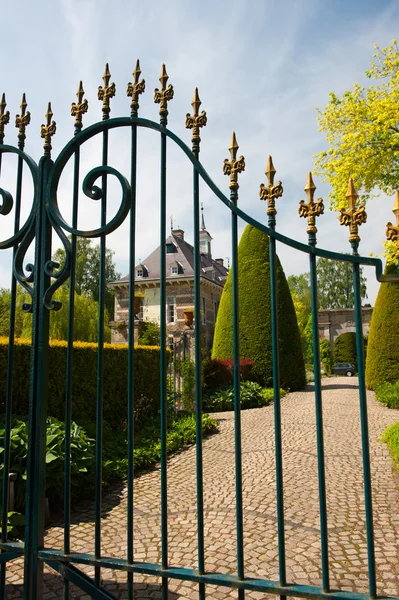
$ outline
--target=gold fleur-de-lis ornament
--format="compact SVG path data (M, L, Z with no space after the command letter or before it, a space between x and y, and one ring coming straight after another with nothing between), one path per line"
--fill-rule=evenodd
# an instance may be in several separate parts
M358 195L354 186L352 178L350 177L346 197L348 200L349 209L341 208L338 218L341 224L350 228L350 235L349 240L356 252L356 250L361 238L358 233L358 229L360 225L366 222L367 216L364 205L357 206Z
M104 74L102 78L105 85L98 87L98 99L103 102L102 108L103 116L103 120L109 119L109 113L111 112L110 103L110 99L115 96L116 90L115 83L109 83L111 76L108 63L106 63L105 68Z
M83 100L84 92L82 81L80 81L78 89L76 95L78 99L77 103L73 102L71 106L71 116L75 117L74 127L76 132L79 132L82 128L82 115L88 112L88 103L87 98Z
M195 88L194 93L193 99L191 104L193 108L193 116L188 113L186 115L185 127L188 129L192 129L192 134L193 152L199 152L199 145L201 140L200 135L200 128L206 126L207 122L207 116L204 110L199 114L199 109L201 105L201 101L198 92L198 88Z
M324 213L324 206L322 197L315 202L314 201L314 196L316 187L313 181L311 172L309 171L306 185L304 190L307 196L308 201L306 204L304 200L299 201L299 216L308 219L308 223L307 232L309 236L309 242L316 243L316 235L317 231L316 222L316 218Z
M16 115L15 121L15 125L18 129L18 145L19 149L23 150L25 142L26 136L26 128L30 123L31 117L30 112L26 110L27 108L26 96L24 92L22 98L20 107L21 111L21 115Z
M166 71L165 64L163 64L159 80L161 84L161 89L155 87L154 94L154 102L160 105L160 109L159 113L161 118L160 121L162 125L166 126L167 122L168 110L167 105L168 101L172 100L174 96L174 90L171 84L167 85L169 77Z
M245 170L245 160L244 156L240 156L237 160L237 152L239 147L236 138L235 132L233 130L231 143L229 147L230 156L230 160L226 158L223 164L223 174L230 176L230 181L229 188L232 190L236 190L239 188L238 179L238 174Z
M133 71L134 83L129 82L127 88L127 96L133 98L130 105L131 111L131 117L137 117L139 106L138 98L140 94L144 93L145 89L145 80L143 79L139 81L141 73L140 64L139 60L137 60L135 70Z
M268 207L266 213L269 218L269 225L273 227L275 224L275 216L277 213L275 206L275 200L283 195L283 191L282 182L278 180L277 184L274 184L274 178L276 173L271 156L269 154L265 174L268 180L268 185L260 184L260 191L259 193L260 199L268 202Z
M5 125L7 125L8 124L10 119L10 112L5 110L7 105L6 102L5 95L3 92L2 97L0 104L0 141L1 145L3 143L4 135L4 131Z
M52 148L51 144L51 140L52 136L56 133L56 122L52 121L53 113L51 107L51 102L48 102L48 108L46 114L46 125L41 124L41 137L44 138L44 155L50 157L51 150Z
M387 223L386 236L389 241L396 243L397 249L395 255L396 258L399 262L399 191L396 191L395 203L392 211L396 218L396 225L394 225L390 222Z

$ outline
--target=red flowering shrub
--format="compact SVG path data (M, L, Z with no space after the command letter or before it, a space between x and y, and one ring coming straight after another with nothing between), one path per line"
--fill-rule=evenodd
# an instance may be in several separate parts
M219 360L221 359L210 359L205 363L204 372L204 387L207 389L213 389L223 385L233 385L234 373L233 375L234 359ZM241 381L251 381L255 380L252 373L253 361L249 359L240 359L239 364Z

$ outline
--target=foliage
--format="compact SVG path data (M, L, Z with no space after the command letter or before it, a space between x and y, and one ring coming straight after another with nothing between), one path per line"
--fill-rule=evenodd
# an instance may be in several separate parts
M53 504L57 503L62 495L63 485L64 450L65 442L65 424L54 418L48 417L46 425L46 472L45 489L46 495ZM16 418L13 422L10 437L10 472L18 474L15 484L15 508L19 511L23 511L25 502L25 485L27 474L28 440L28 421ZM94 459L94 447L93 440L89 438L84 430L73 422L71 426L71 484L77 488L82 482L82 476L93 463ZM4 454L5 427L3 422L0 432L0 453ZM0 480L3 484L4 463L0 463Z
M349 176L353 178L356 188L363 191L362 200L367 200L376 188L391 196L399 187L399 129L397 109L399 101L399 50L395 39L391 44L384 48L375 47L370 69L365 73L369 78L375 80L376 84L365 87L355 83L353 89L345 92L340 99L334 92L330 93L330 100L324 111L318 110L319 129L325 133L327 142L331 145L329 149L318 154L316 158L316 174L321 175L330 185L332 189L330 196L332 208L347 206L346 193Z
M318 258L316 269L317 273L318 299L320 309L329 309L349 307L354 307L353 281L352 266L348 263L340 261L335 261L324 258ZM361 298L364 301L367 297L366 279L363 274L363 268L360 266L360 276Z
M128 466L127 453L127 435L125 430L121 429L116 431L112 429L105 422L104 435L104 463L103 476L106 484L116 479L122 480L126 479ZM148 420L135 431L135 445L133 455L135 473L153 467L160 459L161 446L160 437L159 421L154 418ZM168 454L174 452L189 444L194 444L196 440L196 420L194 415L178 414L168 422L167 441ZM202 418L202 430L204 435L209 435L217 431L217 424L215 420L205 413Z
M305 330L311 315L311 302L310 279L310 273L304 273L299 275L290 275L287 279L288 286L290 290L293 301L294 307L296 313L299 330L301 337L304 354L306 357L306 351Z
M14 511L9 511L7 514L7 529L8 539L15 539L21 537L25 523L25 517L22 513ZM2 531L2 527L0 522L0 535ZM0 514L2 513L1 506L0 507Z
M330 375L332 371L332 360L330 342L326 339L322 339L320 342L320 358L323 368L325 374Z
M273 401L274 393L273 388L262 388L258 383L250 381L240 382L240 403L241 409L246 409L266 406ZM234 410L234 386L220 386L218 389L205 393L203 397L204 410L208 412L217 412ZM281 389L280 396L283 397L287 392Z
M90 239L78 237L76 243L75 291L78 295L83 296L98 302L99 298L100 258L100 245L93 246ZM121 274L117 272L113 260L114 253L111 249L107 248L105 254L105 275L104 282L105 304L109 315L113 318L114 312L114 290L106 285L121 278ZM65 249L59 248L53 256L53 260L61 265L65 264Z
M73 337L75 341L97 342L98 336L98 302L86 296L74 293L74 316ZM52 339L61 340L67 340L68 335L69 299L69 290L67 286L63 286L54 293L54 299L61 302L62 306L61 311L50 311L50 321L49 334ZM16 313L15 336L30 339L32 335L32 313L22 312L22 303L30 301L28 294L18 284L16 295ZM8 336L10 321L10 304L11 296L9 290L1 289L0 294L0 336ZM107 343L111 338L108 313L106 309L104 320L104 338Z
M392 383L384 383L378 386L375 390L376 396L378 401L389 408L399 409L399 381Z
M308 365L313 365L314 358L313 349L313 339L312 335L313 329L313 322L312 317L310 314L305 328L303 332L303 336L302 340L303 344L303 348L305 363Z
M336 338L334 344L334 363L340 362L353 364L356 368L357 364L356 334L355 332L345 332Z
M239 313L239 337L240 357L253 360L253 374L261 385L268 387L272 385L272 359L269 242L268 236L248 224L241 238L238 249ZM279 330L280 385L295 390L303 388L305 384L305 369L302 355L301 342L294 307L285 276L279 260L276 257L277 277L277 295ZM230 270L221 298L215 329L212 358L217 359L230 359L233 354L232 280L232 270Z
M393 424L384 431L381 437L380 441L386 443L391 453L393 459L395 463L397 469L399 470L399 422Z
M213 389L222 385L229 385L233 384L234 378L234 374L233 370L234 364L234 359L225 360L209 359L204 364L204 386L205 390ZM252 378L253 361L248 359L240 359L239 363L240 379L242 381L250 381Z
M160 328L158 324L154 322L150 321L144 321L142 325L141 333L138 339L138 344L144 346L160 346Z
M375 389L381 384L387 382L394 382L399 380L399 283L390 282L381 283L373 311L368 338L366 365L366 384L368 389ZM385 271L390 274L395 270L395 266L388 266Z
M127 417L128 346L105 344L103 355L103 408L104 416L115 428L120 426ZM73 345L72 360L72 415L79 415L79 419L94 421L96 412L98 348L96 344L81 342L77 342ZM134 350L134 372L133 383L136 415L138 420L157 413L159 406L159 373L160 347L136 346ZM65 406L67 342L52 340L50 344L48 378L48 391L49 413L60 419L64 418ZM14 350L13 373L14 377L13 392L13 406L14 414L28 414L28 396L30 372L30 342L26 340L16 340ZM8 353L8 338L0 338L0 412L4 412ZM167 349L166 356L168 361L171 353Z

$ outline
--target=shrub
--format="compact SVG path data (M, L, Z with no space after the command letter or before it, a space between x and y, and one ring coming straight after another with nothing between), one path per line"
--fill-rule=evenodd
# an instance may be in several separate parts
M145 346L159 346L160 342L160 328L158 324L154 322L148 321L142 322L142 327L140 336L138 339L138 344Z
M386 443L391 453L393 459L395 463L397 469L399 470L399 422L395 423L385 430L382 435L380 441Z
M233 373L234 361L233 359L226 360L210 359L204 364L204 385L205 389L214 389L222 385L229 385L233 384L234 377ZM253 361L246 359L240 359L239 363L240 375L240 381L251 381L253 376L252 373Z
M332 371L332 364L331 349L329 341L326 339L322 339L320 343L320 359L322 363L324 371L326 375L330 375Z
M253 374L262 386L269 387L273 386L272 367L271 316L269 246L269 239L267 235L248 224L241 238L238 249L239 313L239 331L240 357L253 360ZM305 370L299 331L293 302L281 264L277 257L277 289L279 332L280 382L282 387L294 390L303 388L305 384ZM212 359L230 359L233 354L232 284L232 270L230 270L221 298L216 324L212 354Z
M103 408L104 418L116 427L120 426L127 417L128 345L104 344ZM94 421L96 412L97 376L97 343L76 342L73 347L72 396L72 410L73 418L78 418L79 422L83 420ZM159 411L159 368L160 352L159 347L143 346L135 346L134 351L134 395L137 411L147 417ZM67 342L54 340L50 342L48 380L48 413L61 420L65 414L66 360ZM30 367L30 343L26 340L16 340L13 367L14 380L13 391L13 414L28 414L28 398ZM5 412L5 397L7 370L7 357L8 338L0 338L0 412ZM144 399L148 399L148 406L143 406ZM171 351L167 350L167 361Z
M65 424L49 416L46 426L46 469L45 492L53 506L57 504L62 495L63 483L65 432ZM28 422L24 419L15 418L12 424L10 439L10 472L18 474L15 484L15 508L20 511L24 510L27 469L28 445ZM79 487L83 480L82 475L87 473L88 469L94 462L94 440L88 437L83 429L73 422L71 426L71 483L76 489L79 496L80 494ZM4 453L4 443L5 431L4 426L0 431L0 452ZM2 488L3 482L4 466L3 462L0 466L0 482Z
M368 339L366 367L366 384L368 389L375 389L383 383L399 381L399 283L389 282L381 283L373 311ZM397 273L396 266L392 265L386 269L387 273Z
M399 407L399 381L395 381L397 382L391 383L387 382L377 387L375 391L377 399L384 405L389 408L398 409Z
M241 382L240 387L240 403L241 409L246 409L266 406L273 401L274 392L272 388L262 388L257 382ZM205 393L203 397L204 410L208 412L217 412L234 410L234 386L223 386L216 390ZM287 393L283 390L280 390L281 398Z
M334 363L340 362L349 363L357 366L356 336L356 332L345 332L336 338L334 345Z

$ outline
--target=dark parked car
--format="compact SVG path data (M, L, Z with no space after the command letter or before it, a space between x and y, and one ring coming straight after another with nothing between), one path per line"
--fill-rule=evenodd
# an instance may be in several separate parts
M354 365L349 363L336 363L333 368L333 373L336 374L341 375L345 375L350 377L354 375L356 370Z

